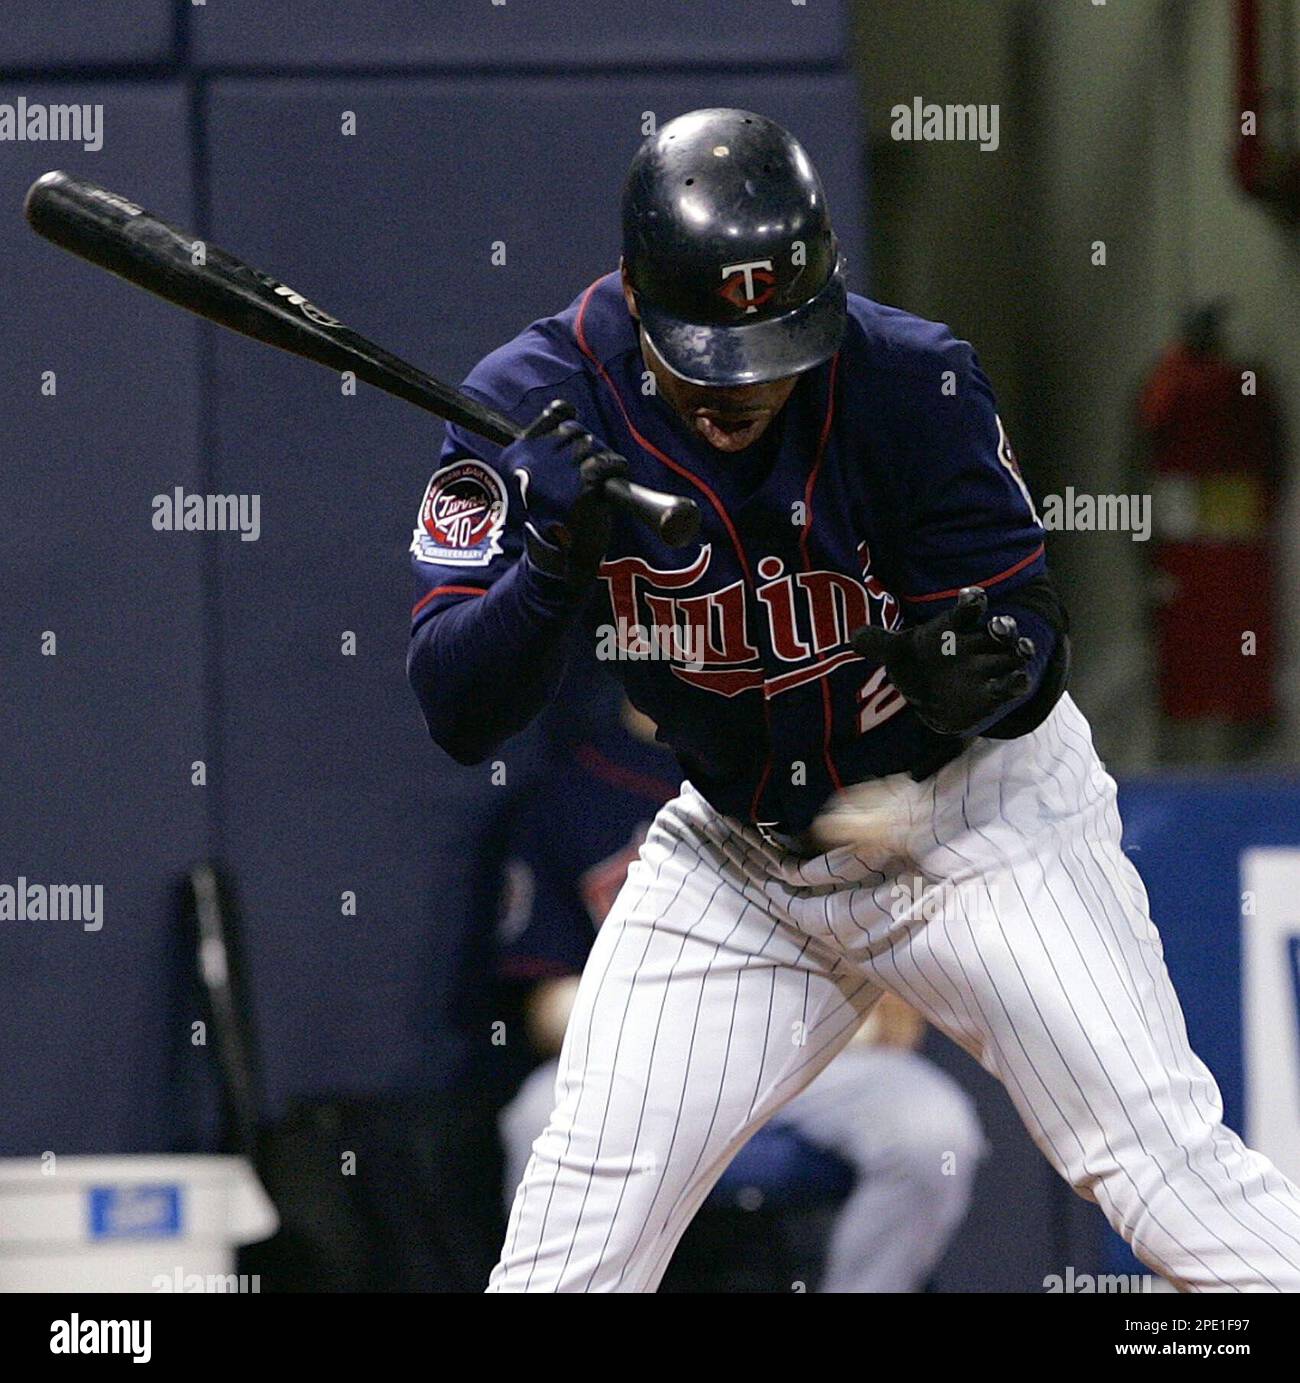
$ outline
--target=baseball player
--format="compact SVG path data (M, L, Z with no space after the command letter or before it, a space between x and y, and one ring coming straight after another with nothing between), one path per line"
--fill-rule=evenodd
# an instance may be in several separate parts
M408 672L434 740L463 762L487 760L549 700L574 640L596 641L636 707L656 722L686 776L678 796L659 811L586 965L562 1051L555 1109L517 1193L491 1291L652 1291L683 1229L736 1149L831 1061L884 991L902 998L1000 1078L1043 1154L1159 1274L1184 1290L1300 1290L1300 1191L1224 1125L1216 1082L1191 1050L1140 879L1122 850L1114 787L1065 688L1069 659L1065 614L1045 568L1044 535L973 349L942 326L848 293L822 188L806 152L775 123L745 111L710 108L667 122L636 152L624 191L622 267L479 363L466 389L532 428L500 452L452 427L421 506L411 551L417 584ZM696 499L704 516L698 542L677 551L603 500L603 481L614 474Z

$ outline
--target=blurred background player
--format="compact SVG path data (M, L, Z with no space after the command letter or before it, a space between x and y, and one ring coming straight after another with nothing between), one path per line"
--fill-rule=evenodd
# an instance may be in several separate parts
M984 1139L971 1099L952 1078L917 1052L926 1024L909 1006L887 994L849 1045L814 1082L754 1136L722 1178L701 1212L705 1237L710 1210L735 1202L830 1200L835 1205L828 1225L816 1219L826 1238L785 1267L803 1277L815 1276L823 1293L919 1291L965 1216ZM507 976L534 983L525 1001L531 1042L541 1059L502 1115L507 1197L512 1200L532 1147L554 1107L558 1057L582 965L656 810L676 794L673 756L654 740L654 725L625 702L621 708L607 697L607 710L550 785L533 795L522 823L523 856L515 863L504 950ZM817 1152L842 1160L848 1187L838 1186ZM693 1262L690 1231L676 1257ZM663 1290L675 1287L671 1268Z

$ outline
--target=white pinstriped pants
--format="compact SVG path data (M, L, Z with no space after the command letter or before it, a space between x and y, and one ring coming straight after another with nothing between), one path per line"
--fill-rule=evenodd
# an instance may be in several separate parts
M1212 1075L1191 1050L1140 879L1120 848L1114 784L1095 756L1087 723L1067 696L1036 733L1013 741L982 740L922 785L901 774L879 782L882 822L876 839L805 860L773 850L757 833L714 811L689 785L660 812L588 961L561 1056L556 1108L527 1165L489 1291L653 1291L684 1228L738 1147L835 1056L883 989L912 1004L1002 1081L1039 1148L1081 1195L1096 1202L1143 1262L1184 1290L1300 1290L1300 1190L1222 1124L1222 1101Z

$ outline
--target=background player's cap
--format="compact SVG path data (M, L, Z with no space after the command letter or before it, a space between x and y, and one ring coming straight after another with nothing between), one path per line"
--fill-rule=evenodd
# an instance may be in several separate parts
M847 316L843 269L819 177L798 141L773 121L744 110L711 107L674 118L643 143L632 163L623 192L623 262L635 291L642 324L657 354L672 372L693 383L731 386L764 382L805 371L827 360L841 343Z

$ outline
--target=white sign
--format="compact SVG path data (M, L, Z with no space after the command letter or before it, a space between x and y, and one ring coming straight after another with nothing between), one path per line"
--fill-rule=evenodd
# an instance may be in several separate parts
M1254 848L1242 854L1242 994L1245 1071L1247 1141L1294 1180L1300 1180L1300 848Z

